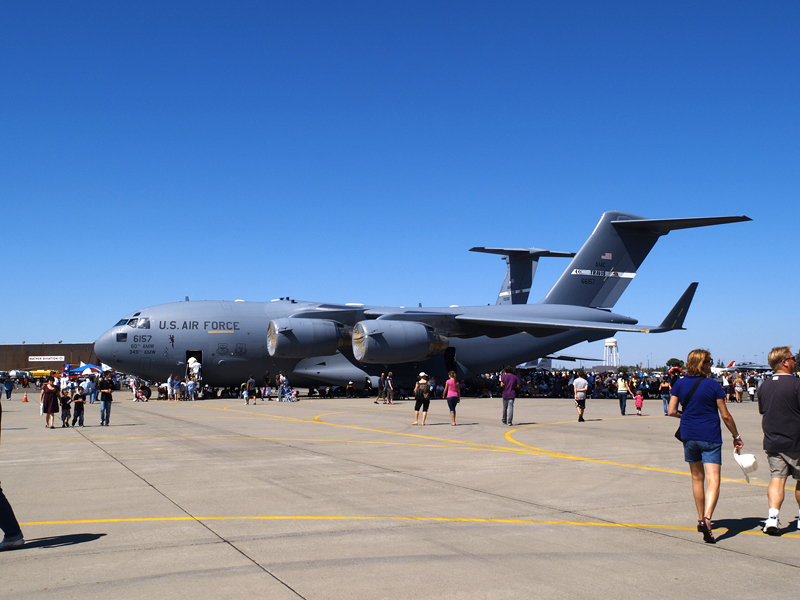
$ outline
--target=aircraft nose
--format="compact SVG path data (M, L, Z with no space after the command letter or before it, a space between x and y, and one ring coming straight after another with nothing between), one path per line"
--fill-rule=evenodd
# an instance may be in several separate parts
M94 344L94 351L99 360L107 364L111 364L114 358L113 345L113 333L109 330L99 337Z

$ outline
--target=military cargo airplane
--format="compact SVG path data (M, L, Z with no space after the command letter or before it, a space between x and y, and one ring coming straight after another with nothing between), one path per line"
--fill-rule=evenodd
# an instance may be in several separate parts
M138 310L123 318L96 341L94 349L99 359L117 370L155 381L165 381L170 374L183 377L192 356L202 364L203 383L215 387L238 386L252 375L261 378L267 369L273 376L282 370L293 386L345 385L352 380L358 389L376 385L379 373L392 370L397 384L409 385L422 370L443 381L452 369L464 380L511 365L543 358L581 342L601 340L618 332L658 333L681 329L698 284L692 283L659 325L638 325L638 320L610 311L636 274L637 270L659 238L673 230L747 221L747 216L653 219L613 210L603 214L597 226L577 254L550 251L534 248L476 248L472 250L502 254L509 267L496 305L437 308L390 308L302 301L286 298L269 302L192 301L164 304ZM534 305L525 304L536 264L541 256L572 256L571 262L544 298Z

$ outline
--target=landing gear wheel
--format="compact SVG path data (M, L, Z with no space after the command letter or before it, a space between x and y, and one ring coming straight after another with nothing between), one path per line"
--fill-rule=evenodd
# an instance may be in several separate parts
M148 401L151 396L151 390L148 386L144 386L140 388L140 392Z

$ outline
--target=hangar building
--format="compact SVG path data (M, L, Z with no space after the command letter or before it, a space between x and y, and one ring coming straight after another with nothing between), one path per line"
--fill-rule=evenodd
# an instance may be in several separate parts
M0 371L21 370L29 371L38 370L50 370L61 371L66 363L77 367L81 362L93 364L98 364L93 343L43 343L41 344L30 344L0 345Z

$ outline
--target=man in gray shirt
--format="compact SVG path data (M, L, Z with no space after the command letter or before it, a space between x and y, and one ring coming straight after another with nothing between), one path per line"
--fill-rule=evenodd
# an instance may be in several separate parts
M762 427L764 434L764 449L767 455L771 476L771 480L767 491L769 511L763 530L767 534L776 535L780 532L779 511L783 501L785 484L790 472L797 483L795 493L796 499L800 507L800 379L793 376L796 366L796 358L792 355L790 346L774 347L769 354L768 361L775 374L763 382L758 392L759 411L762 416ZM797 526L800 530L800 517Z
M575 393L575 403L578 416L578 422L584 422L584 418L583 416L585 409L585 404L589 386L588 382L585 378L585 373L579 370L577 378L573 380L573 385Z

